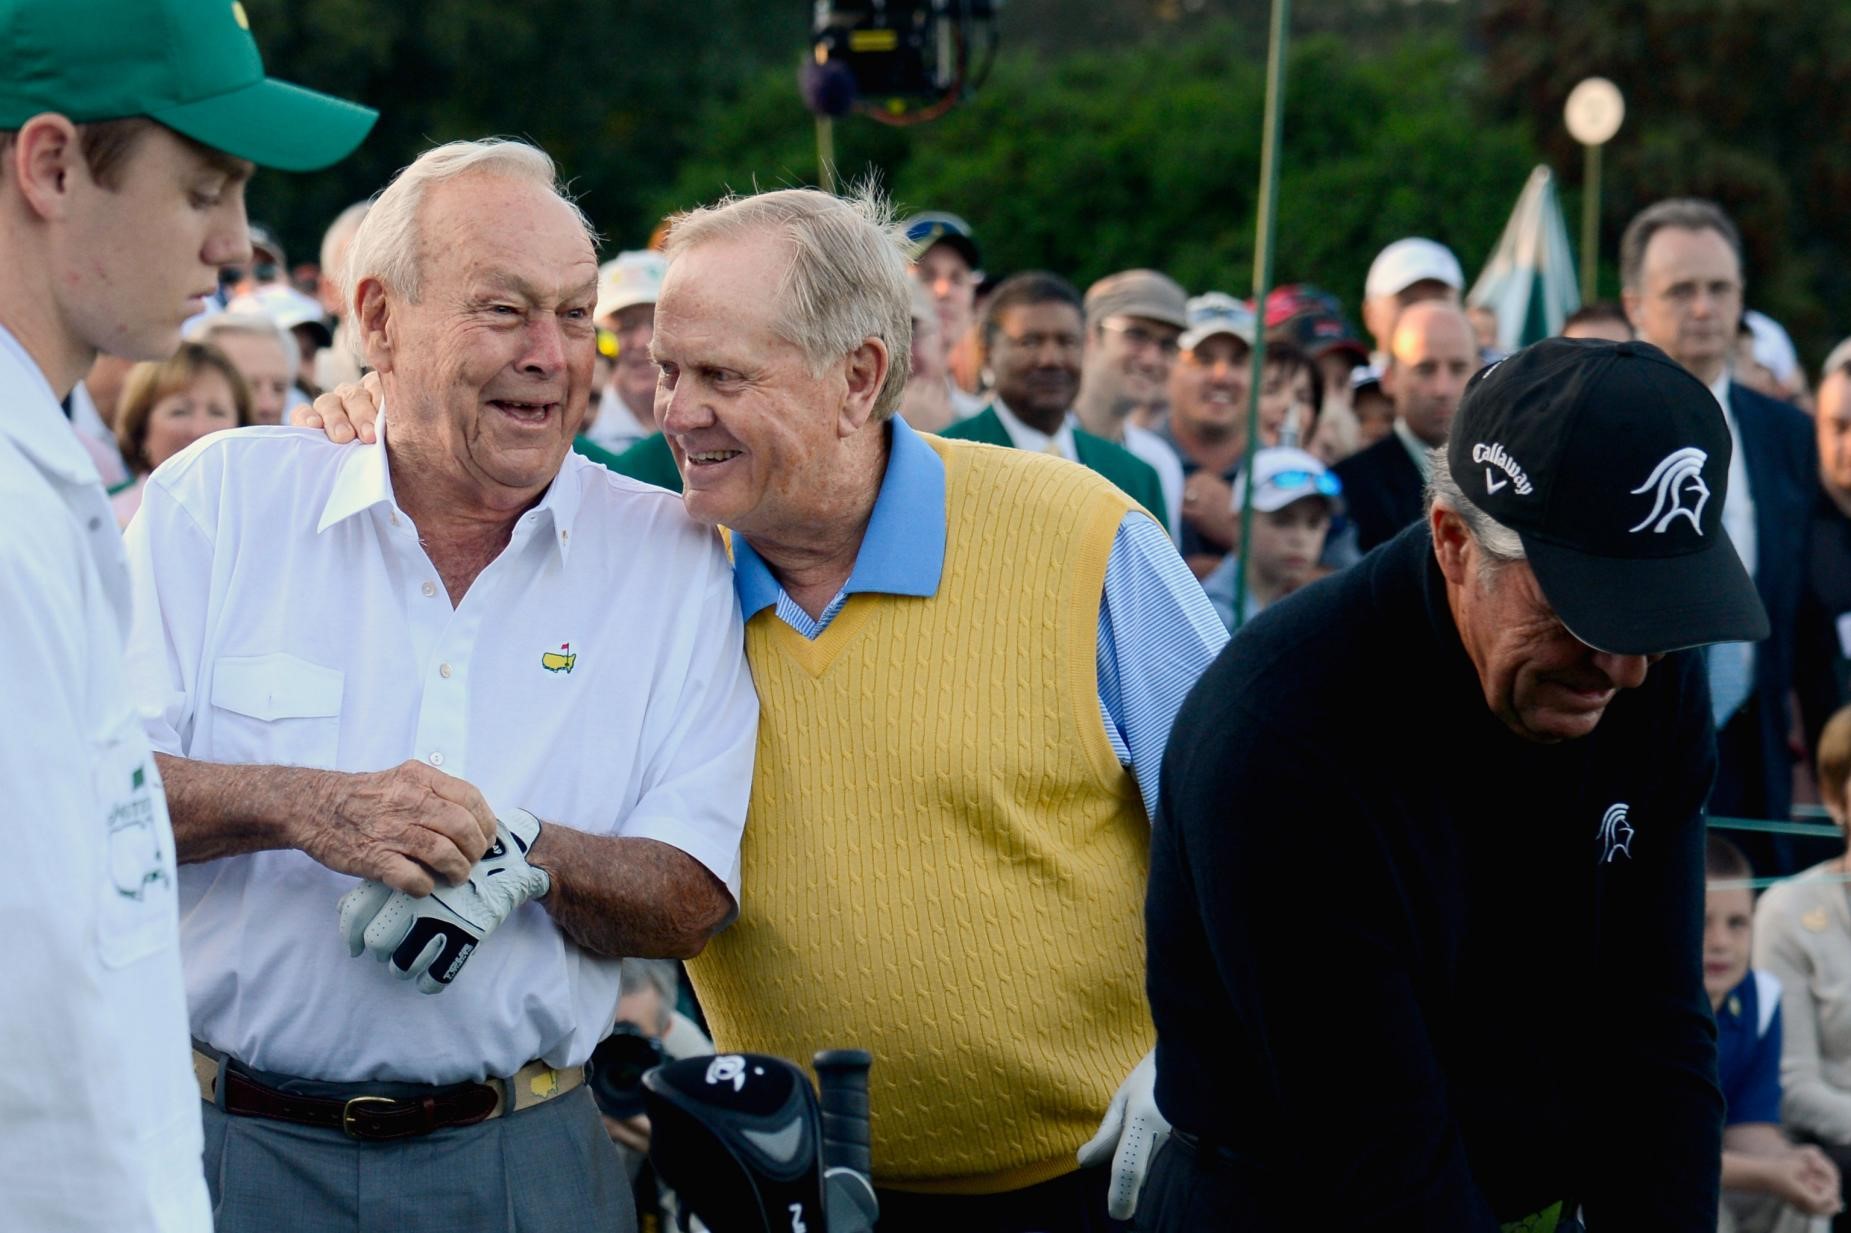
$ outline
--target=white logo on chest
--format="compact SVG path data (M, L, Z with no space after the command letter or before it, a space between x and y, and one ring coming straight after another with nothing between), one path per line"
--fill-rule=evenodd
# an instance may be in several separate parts
M1629 531L1636 534L1649 526L1654 533L1664 533L1671 522L1680 517L1686 518L1697 534L1702 535L1700 519L1711 493L1700 473L1708 454L1694 447L1685 447L1670 454L1657 465L1643 484L1632 490L1633 496L1653 492L1654 502L1651 512Z
M1630 860L1630 845L1636 832L1628 819L1629 806L1624 801L1609 806L1603 816L1600 832L1603 848L1601 863L1611 863L1617 855L1624 855Z

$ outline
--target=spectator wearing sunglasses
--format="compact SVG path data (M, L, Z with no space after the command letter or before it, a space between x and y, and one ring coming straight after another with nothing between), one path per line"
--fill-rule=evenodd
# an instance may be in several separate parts
M1155 470L1162 488L1165 519L1179 544L1184 473L1176 452L1158 433L1138 425L1141 420L1156 422L1169 414L1168 382L1179 351L1178 340L1189 325L1186 293L1175 281L1155 270L1137 269L1114 273L1094 283L1083 298L1087 335L1080 390L1072 410L1077 426L1124 447Z
M1333 517L1342 510L1341 484L1318 459L1301 449L1278 447L1258 450L1254 462L1253 518L1247 550L1230 553L1203 581L1204 590L1224 624L1234 631L1238 569L1247 570L1240 624L1319 575L1319 562ZM1237 519L1245 497L1246 476L1234 481L1232 507Z

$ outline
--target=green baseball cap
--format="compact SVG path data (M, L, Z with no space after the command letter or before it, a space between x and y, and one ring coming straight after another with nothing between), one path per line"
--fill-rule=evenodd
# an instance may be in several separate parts
M144 115L204 145L266 167L290 171L312 171L339 161L359 145L378 117L372 109L266 77L243 5L235 0L0 0L0 130L16 129L34 115L54 111L79 124Z

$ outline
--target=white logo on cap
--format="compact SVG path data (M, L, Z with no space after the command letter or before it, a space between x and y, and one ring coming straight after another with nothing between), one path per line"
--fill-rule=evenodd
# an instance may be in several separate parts
M1475 463L1486 463L1486 493L1495 493L1508 484L1514 484L1515 492L1521 495L1528 495L1533 492L1533 486L1528 476L1515 459L1510 456L1501 444L1495 442L1488 444L1480 442L1475 444L1471 455ZM1492 473L1491 467L1499 468L1509 476L1509 480L1497 480Z
M1694 447L1685 447L1670 454L1659 463L1641 486L1632 490L1633 496L1655 490L1654 504L1650 513L1629 531L1636 533L1650 526L1654 533L1663 533L1675 518L1686 517L1698 534L1703 534L1699 519L1712 493L1700 474L1708 454Z

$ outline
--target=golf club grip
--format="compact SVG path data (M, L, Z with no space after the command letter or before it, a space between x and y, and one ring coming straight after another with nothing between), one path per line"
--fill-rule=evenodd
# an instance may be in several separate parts
M856 1049L823 1050L814 1056L813 1065L819 1079L823 1168L843 1167L851 1169L866 1177L871 1177L868 1076L872 1058L868 1051Z

